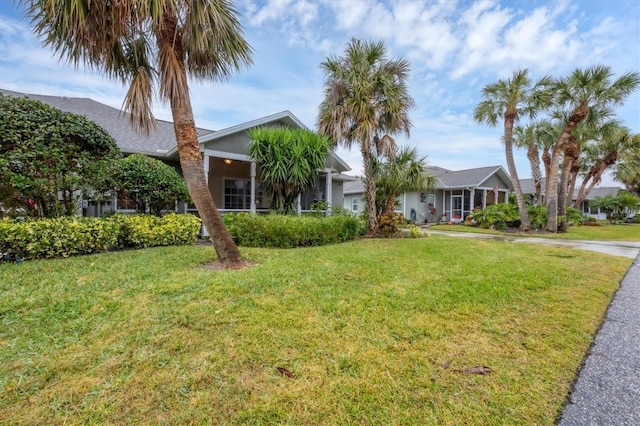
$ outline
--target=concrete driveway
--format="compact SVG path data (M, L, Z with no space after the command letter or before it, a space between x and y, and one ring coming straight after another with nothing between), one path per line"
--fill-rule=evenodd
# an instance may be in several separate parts
M522 237L462 232L434 230L430 229L426 231L429 234L445 235L462 238L474 238L496 240L500 240L511 243L523 243L540 244L550 246L563 247L567 247L597 252L634 259L640 254L640 242L626 242L571 240L563 240L534 237Z

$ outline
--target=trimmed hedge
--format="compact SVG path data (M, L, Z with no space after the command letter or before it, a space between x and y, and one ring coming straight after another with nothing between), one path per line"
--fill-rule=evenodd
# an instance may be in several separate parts
M179 214L171 213L161 217L140 214L132 215L124 215L118 214L111 216L108 220L118 223L120 230L117 241L117 247L122 248L130 247L137 248L143 248L155 246L182 245L191 244L195 242L200 230L200 219L195 216L188 214Z
M146 215L115 215L105 219L96 218L66 217L50 219L19 221L0 220L0 254L8 252L8 259L30 259L66 257L106 251L115 248L139 248L164 245L176 245L191 244L195 242L200 230L200 219L192 215L180 215L172 213L160 218Z
M21 221L0 220L0 253L10 253L14 257L22 259L55 258L94 253L104 251L116 245L120 226L116 222L95 218L80 218L60 217L62 218Z
M239 245L249 247L287 248L326 245L352 240L362 234L364 229L361 223L355 216L336 216L324 217L273 215L254 215L247 213L229 214L224 216L224 221L234 241Z

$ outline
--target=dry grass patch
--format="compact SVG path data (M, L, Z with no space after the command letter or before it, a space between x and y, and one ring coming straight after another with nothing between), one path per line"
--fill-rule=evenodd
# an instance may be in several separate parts
M488 241L464 241L435 235L428 239L382 240L369 239L335 246L288 250L244 250L245 256L257 265L243 270L212 272L198 267L213 255L208 247L170 247L15 265L0 265L0 418L10 424L101 423L208 424L552 424L612 296L631 260L579 251ZM477 366L491 367L489 375L467 374L459 370Z

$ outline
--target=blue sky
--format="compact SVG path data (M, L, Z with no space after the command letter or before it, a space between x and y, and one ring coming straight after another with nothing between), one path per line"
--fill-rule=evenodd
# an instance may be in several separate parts
M528 68L534 78L549 74L560 78L576 68L600 64L611 66L616 76L631 71L640 71L640 2L634 0L512 1L425 1L295 0L258 1L242 0L236 2L247 39L254 49L254 64L223 83L191 82L191 93L197 126L217 130L288 109L313 130L322 95L323 75L318 65L330 55L341 55L350 37L384 41L391 58L402 56L412 62L410 93L417 105L410 114L414 126L408 139L400 138L399 142L413 146L428 157L429 164L454 169L506 164L501 139L501 128L492 128L472 122L473 110L480 100L482 86L510 76L517 69ZM75 68L57 60L56 54L43 48L31 33L28 22L14 3L4 0L0 6L0 87L21 92L65 96L87 97L120 108L126 89L120 82L111 81L97 73ZM636 92L617 111L620 119L634 132L640 132L640 93ZM361 168L358 150L337 152L349 163L356 174ZM530 176L525 151L515 152L520 177ZM167 106L156 102L154 110L157 118L171 120Z

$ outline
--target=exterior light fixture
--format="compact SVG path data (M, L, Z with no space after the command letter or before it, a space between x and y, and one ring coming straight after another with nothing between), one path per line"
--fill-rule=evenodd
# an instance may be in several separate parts
M232 162L232 160L227 158L228 159L224 159L224 163L227 165L230 165Z

